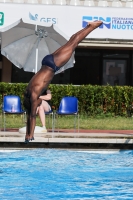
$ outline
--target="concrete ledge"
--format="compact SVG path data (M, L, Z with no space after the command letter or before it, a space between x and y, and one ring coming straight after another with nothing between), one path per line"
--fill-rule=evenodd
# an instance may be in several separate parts
M0 147L7 148L7 147L10 148L59 148L66 149L64 148L81 149L133 149L133 140L131 139L128 140L124 139L116 140L118 139L100 139L82 138L84 139L78 138L43 138L39 137L35 139L37 140L32 141L27 144L24 143L24 138L3 138L3 141L0 141Z
M78 149L133 149L133 134L127 134L97 133L56 133L58 132L53 133L49 132L50 133L36 133L35 136L35 140L31 141L27 144L24 143L25 139L25 135L24 133L14 132L0 132L0 147L3 148L63 148L63 149L67 148Z
M126 144L128 143L133 144L133 139L121 139L113 138L115 139L109 138L103 138L105 139L101 138L48 138L48 142L51 143L56 143L54 142L59 143L103 143L107 144L105 143L109 144L107 143L116 144Z

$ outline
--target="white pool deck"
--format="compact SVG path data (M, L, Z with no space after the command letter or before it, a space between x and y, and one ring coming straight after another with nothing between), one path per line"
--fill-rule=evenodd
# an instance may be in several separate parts
M76 144L80 143L85 144L94 144L92 143L98 144L102 143L107 144L133 144L133 133L104 133L101 132L97 133L92 132L86 133L81 132L83 133L65 132L49 132L45 133L36 133L35 136L35 140L31 141L30 143L71 143ZM17 132L9 131L0 131L0 143L7 143L7 142L11 143L11 142L15 143L15 142L19 143L23 143L25 140L25 135L26 134Z

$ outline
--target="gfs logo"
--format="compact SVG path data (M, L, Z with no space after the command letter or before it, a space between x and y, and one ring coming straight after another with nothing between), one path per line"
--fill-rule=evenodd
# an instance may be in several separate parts
M29 16L30 20L38 21L43 22L55 24L57 24L57 18L46 17L42 17L40 18L38 14L31 14L29 11Z

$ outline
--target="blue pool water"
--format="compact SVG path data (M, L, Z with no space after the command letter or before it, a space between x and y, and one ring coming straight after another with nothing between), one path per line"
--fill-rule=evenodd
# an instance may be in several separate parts
M12 151L0 150L0 200L72 200L104 200L133 200L133 151L93 151L71 150L45 149L34 149L30 150L24 150Z

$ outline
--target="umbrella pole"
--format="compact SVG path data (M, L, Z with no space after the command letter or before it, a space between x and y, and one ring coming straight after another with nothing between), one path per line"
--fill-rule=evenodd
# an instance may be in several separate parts
M35 31L37 31L37 23L35 26Z
M35 73L37 73L37 69L38 59L38 47L36 50L36 58L35 69ZM35 32L37 32L37 23L35 26Z
M36 50L36 58L35 69L35 73L37 73L37 69L38 61L38 47Z

